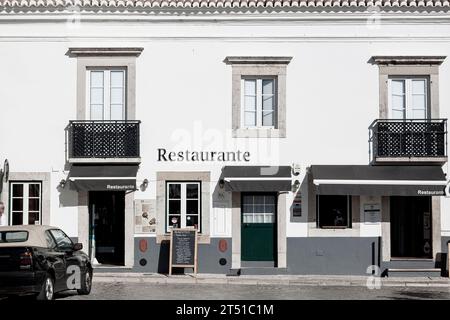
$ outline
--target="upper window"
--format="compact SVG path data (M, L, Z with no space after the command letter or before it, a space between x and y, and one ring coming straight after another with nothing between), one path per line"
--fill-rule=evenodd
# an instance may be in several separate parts
M351 196L339 195L317 195L317 223L318 227L323 228L351 228Z
M389 79L389 117L392 119L428 119L428 79L423 77L393 77Z
M126 120L126 96L125 92L126 88L126 71L123 69L113 69L95 69L87 70L87 86L89 90L87 90L87 105L89 109L90 120Z
M201 231L200 224L201 219L200 215L201 201L200 203L201 187L201 182L167 182L166 187L167 207L166 205L167 217L167 226L166 231L168 232L172 228L187 228L191 227Z
M255 194L253 195L243 195L242 200L242 217L243 223L275 223L276 219L276 195L269 195Z
M277 110L276 78L257 78L246 77L242 79L242 105L245 106L241 109L243 113L241 118L243 122L241 127L248 128L256 128L260 127L271 128L276 128L277 124L276 118Z
M41 189L42 185L41 182L10 182L10 204L11 212L10 225L24 225L41 224L41 197L42 193Z

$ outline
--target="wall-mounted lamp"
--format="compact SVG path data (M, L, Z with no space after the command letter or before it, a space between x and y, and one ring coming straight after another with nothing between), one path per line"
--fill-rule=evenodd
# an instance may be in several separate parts
M65 179L62 179L59 184L59 187L63 189L64 189L67 182Z
M144 179L142 182L141 187L140 185L141 191L145 191L147 188L149 183L148 179Z
M224 179L220 179L219 181L219 185L220 189L223 189L225 185L225 180Z
M293 187L293 192L297 191L300 186L300 184L299 180L295 180L295 181L292 187Z

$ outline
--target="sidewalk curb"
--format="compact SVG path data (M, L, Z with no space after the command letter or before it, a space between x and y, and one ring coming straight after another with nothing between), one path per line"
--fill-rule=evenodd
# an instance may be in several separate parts
M170 277L160 274L127 274L123 273L117 274L95 273L93 279L95 283L130 283L153 284L176 285L191 284L202 285L213 284L265 286L269 286L273 285L280 286L318 286L322 287L329 286L335 286L367 287L367 281L369 278L364 276L350 277L346 276L338 277L334 276L326 277L313 276L309 277L304 276L262 277L249 276L231 277L212 275L204 275L195 277L191 275L174 276ZM416 287L429 288L433 287L450 288L450 279L446 279L416 278L380 278L382 287Z

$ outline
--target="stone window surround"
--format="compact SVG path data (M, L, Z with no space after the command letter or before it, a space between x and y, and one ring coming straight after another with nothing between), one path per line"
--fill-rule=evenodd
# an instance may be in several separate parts
M429 99L430 107L429 114L432 119L436 119L440 117L439 106L439 67L447 56L373 56L370 61L379 66L379 115L380 119L387 119L389 110L388 99L388 80L390 76L425 76L429 78ZM391 240L390 233L390 197L382 197L382 261L391 261L391 255L390 244ZM432 241L433 259L435 259L441 250L441 218L440 201L439 197L431 197L432 201L431 205L432 227Z
M9 182L30 182L37 181L42 182L42 191L41 199L42 203L41 205L42 209L41 216L41 225L50 225L50 216L51 186L51 176L49 172L10 172L8 180L5 184L3 190L1 199L4 203L5 207L5 214L8 214L8 224L9 222Z
M144 48L69 48L68 53L68 57L77 57L77 120L87 120L86 109L86 72L89 68L112 67L122 67L126 69L126 119L131 120L135 120L136 114L136 98L135 94L136 82L136 58L139 57Z
M156 234L156 240L159 245L163 241L170 239L170 235L165 231L166 215L166 181L201 181L201 227L202 233L199 235L198 242L202 244L210 244L210 209L211 203L210 186L211 180L209 171L159 171L155 174L157 175L156 190L156 217L157 221Z
M429 78L429 113L430 117L435 119L439 118L439 67L447 57L443 56L373 56L370 61L379 66L379 119L387 119L389 114L388 81L390 76L425 76Z
M232 130L234 138L286 138L286 68L293 57L274 57L236 56L230 56L225 58L224 62L232 67ZM247 129L241 128L241 114L242 110L241 101L241 79L246 76L274 76L277 80L277 125L275 129L263 128Z

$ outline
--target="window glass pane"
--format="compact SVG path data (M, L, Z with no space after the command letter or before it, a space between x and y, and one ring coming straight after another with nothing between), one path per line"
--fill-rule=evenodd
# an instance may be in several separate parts
M29 197L40 197L40 184L29 184Z
M23 199L19 199L21 198L17 199L13 199L12 202L12 211L22 211L23 209Z
M243 218L243 222L246 223L253 223L253 214L249 213L244 213Z
M245 96L244 98L245 110L248 111L256 111L256 96Z
M57 245L56 244L53 239L49 232L47 230L45 233L45 237L47 245L47 248L53 248Z
M123 120L124 118L123 105L111 105L111 120Z
M103 104L104 98L103 88L92 88L90 92L90 104Z
M22 225L23 223L23 213L21 212L13 212L12 215L12 225Z
M426 114L425 110L412 110L411 118L414 119L426 119Z
M262 213L256 213L258 214L254 214L253 221L253 223L264 223L264 214Z
M198 213L198 200L187 200L186 205L186 214L191 215L199 214Z
M0 243L22 242L27 241L28 237L28 232L26 231L6 231L4 232L0 232Z
M392 80L391 83L391 91L393 95L404 95L405 93L405 81L403 80Z
M262 82L262 93L266 95L267 94L274 94L274 80L270 79L263 79Z
M418 119L418 117L414 115L419 115L420 120L421 119L425 119L426 109L426 99L425 95L417 95L417 94L412 96L412 107L414 111L413 113L413 117L413 118Z
M392 109L395 110L403 110L405 107L405 100L404 96L399 96L395 95L393 96L392 97Z
M247 79L248 80L244 80L244 94L247 95L256 95L256 80L254 79L251 80Z
M318 197L318 201L319 219L320 227L345 227L349 226L348 216L349 216L348 208L349 202L349 197L345 196L325 195L321 195Z
M15 197L22 197L23 195L23 184L13 184L12 187L12 196Z
M91 105L91 112L90 119L93 120L103 120L103 105Z
M269 111L273 110L273 106L274 106L273 102L274 97L272 96L263 96L263 110Z
M265 214L264 219L264 223L275 223L275 215L273 214Z
M403 119L404 117L404 111L402 110L392 110L392 119Z
M90 82L91 88L100 88L104 86L104 78L103 71L91 71L90 74Z
M37 197L37 199L28 199L29 211L40 211L40 201Z
M190 215L186 216L186 226L189 227L193 227L198 228L198 216L192 215L194 216L188 216Z
M66 249L71 249L73 246L73 244L71 240L65 234L65 233L60 230L50 230L50 231L54 238L57 246L58 246L58 248L63 250Z
M30 210L28 217L28 221L29 219L28 224L31 225L32 225L40 223L39 218L39 212L31 212Z
M181 214L181 200L169 200L169 204L168 213L171 214Z
M274 112L272 111L263 111L263 126L274 126Z
M199 185L197 184L187 184L186 187L186 197L189 199L198 199L199 197Z
M179 184L169 184L169 198L172 199L180 199L181 197L181 185Z
M111 71L111 87L120 88L122 88L124 85L124 71Z
M414 94L418 94L425 95L426 85L426 81L424 80L412 80L412 93Z
M123 104L123 89L121 88L112 88L111 91L111 104Z
M245 126L251 127L252 126L256 126L256 112L245 112Z
M168 222L170 227L178 228L181 227L180 220L180 216L173 215L169 215L169 217Z

